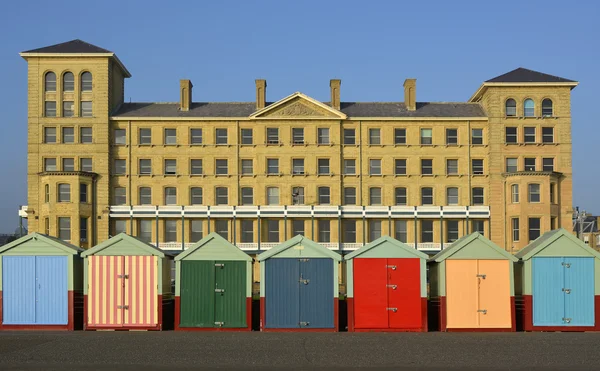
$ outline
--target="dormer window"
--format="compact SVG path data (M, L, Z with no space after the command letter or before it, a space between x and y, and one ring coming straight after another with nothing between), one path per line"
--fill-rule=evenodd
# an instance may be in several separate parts
M533 100L531 99L526 99L524 102L524 116L527 117L534 117L534 111L535 105Z

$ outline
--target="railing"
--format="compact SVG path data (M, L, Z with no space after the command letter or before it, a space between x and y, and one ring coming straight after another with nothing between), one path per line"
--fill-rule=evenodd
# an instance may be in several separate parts
M333 242L325 243L319 242L320 245L328 249L332 250L353 251L359 249L365 245L362 243L341 243ZM442 243L418 243L416 248L420 251L441 251ZM181 251L182 242L161 242L158 247L162 250L169 251ZM259 243L236 243L236 246L240 249L246 251L259 251ZM260 251L268 250L277 246L283 242L260 242ZM184 250L189 248L195 243L184 243ZM444 243L443 246L444 249L450 246L452 243ZM410 242L406 244L410 247L414 247L414 243ZM152 246L156 246L156 242L151 242Z
M177 250L181 251L182 243L180 242L160 242L158 246L161 250L171 251L172 250ZM194 243L185 243L184 245L184 249L187 249L191 247ZM151 242L150 244L154 246L156 246L156 242Z
M342 250L347 251L351 251L356 250L364 246L364 244L362 243L341 243L340 246Z
M239 249L244 250L250 251L254 251L258 250L258 243L237 243L236 245Z
M442 247L442 243L418 243L417 245L417 249L421 251L441 251ZM450 243L444 243L443 246L444 249L450 246L452 244ZM414 244L409 243L409 246Z

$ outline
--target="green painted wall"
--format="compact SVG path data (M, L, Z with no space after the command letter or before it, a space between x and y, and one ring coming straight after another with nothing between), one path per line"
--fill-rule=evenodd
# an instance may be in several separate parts
M319 248L305 244L300 243L278 253L270 258L331 258L330 256L323 252L321 248Z
M253 272L252 267L253 261L246 261L246 273L245 271L246 279L246 297L252 297L252 276ZM175 261L175 276L175 296L181 296L181 289L180 285L181 281L181 264L182 260L177 260L179 261ZM262 268L261 271L261 283L260 281L261 292L263 292L263 285ZM197 261L206 260L208 259L191 259ZM241 261L238 259L233 259L229 261Z
M226 244L219 240L213 239L183 258L185 260L224 260L233 261L248 260L252 258L234 246Z
M564 236L561 236L536 254L535 256L540 257L563 257L567 256L574 257L589 257L593 255L588 252L580 247Z
M475 239L469 243L461 249L446 259L456 259L460 260L465 259L479 259L502 260L506 260L507 258L498 252L482 241L478 239Z
M122 240L112 245L107 247L96 253L93 255L104 256L149 256L153 255L153 254L125 240Z

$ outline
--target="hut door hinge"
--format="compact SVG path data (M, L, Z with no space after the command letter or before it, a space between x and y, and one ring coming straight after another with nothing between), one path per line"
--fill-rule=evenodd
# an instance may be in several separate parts
M129 277L129 275L125 274L121 275L116 276L119 278L128 279Z
M392 270L396 270L397 268L397 266L395 265L386 265L387 268L391 268Z
M487 314L487 310L485 309L480 309L476 312L483 313L484 315Z
M308 322L299 322L299 324L302 328L303 327L309 326L310 323Z
M304 279L302 273L300 276L299 282L305 285L309 285L307 284L311 281L308 279Z
M484 279L486 279L486 274L477 274L476 277Z
M572 289L563 288L562 291L566 293L566 294L570 294L571 290Z
M221 327L226 323L223 322L214 322L215 325Z
M225 289L215 289L216 294L217 293L221 293L222 295L225 291Z
M562 262L561 265L567 268L570 268L571 264L569 263Z
M394 313L397 312L398 309L396 308L386 308L386 310L394 312Z
M563 322L568 323L570 323L572 319L570 318L562 318Z
M129 309L129 306L125 305L126 306L120 305L116 307L118 308L116 309L125 309L125 310Z
M224 268L225 264L221 263L215 263L215 265L213 266L217 267Z
M397 288L397 285L389 284L387 284L386 287L390 288L394 290L398 289Z

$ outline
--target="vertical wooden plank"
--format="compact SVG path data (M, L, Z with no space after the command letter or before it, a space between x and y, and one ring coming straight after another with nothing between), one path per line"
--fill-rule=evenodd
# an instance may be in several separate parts
M420 259L416 258L391 258L387 259L388 269L388 303L389 307L397 309L388 311L389 321L390 328L403 329L420 329L422 325L421 298L421 290Z
M512 328L512 316L510 294L510 273L508 260L478 260L478 273L481 277L478 278L479 284L479 310L484 310L487 312L479 312L479 326L482 328ZM485 275L485 279L481 276Z
M452 260L448 259L446 262L446 288L447 328L476 328L479 326L478 315L478 303L477 260Z
M380 329L388 327L388 309L387 283L388 279L387 274L387 258L355 258L353 261L354 304L354 326L358 329Z

